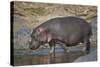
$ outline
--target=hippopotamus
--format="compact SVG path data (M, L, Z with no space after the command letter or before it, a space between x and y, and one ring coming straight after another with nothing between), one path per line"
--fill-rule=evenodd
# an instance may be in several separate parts
M67 47L78 45L79 43L83 43L85 47L86 52L89 52L90 50L90 38L92 34L91 27L89 23L85 20L81 18L73 16L69 16L67 17L59 17L53 18L49 20L48 20L45 22L41 24L34 29L33 30L31 34L31 39L30 43L29 48L35 50L39 48L40 46L46 44L44 43L48 43L50 47L50 52L51 54L54 50L56 44L63 46L64 48Z

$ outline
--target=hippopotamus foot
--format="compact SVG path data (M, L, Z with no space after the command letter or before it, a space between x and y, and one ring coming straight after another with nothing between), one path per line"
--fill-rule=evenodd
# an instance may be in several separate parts
M90 53L90 40L89 39L85 39L84 43L85 47L85 53L88 54Z

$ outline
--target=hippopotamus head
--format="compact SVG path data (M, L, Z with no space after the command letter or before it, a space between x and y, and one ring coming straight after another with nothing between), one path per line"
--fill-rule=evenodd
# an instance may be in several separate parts
M34 38L32 38L30 42L29 48L34 50L40 47L40 45L43 45L43 43L39 41Z
M42 45L47 42L47 36L45 31L44 28L39 27L41 28L34 29L31 35L31 38L29 48L34 50L38 48Z

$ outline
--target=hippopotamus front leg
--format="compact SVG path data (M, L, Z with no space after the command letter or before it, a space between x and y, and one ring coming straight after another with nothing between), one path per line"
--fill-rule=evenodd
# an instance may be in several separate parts
M56 46L50 46L50 54L54 53L55 47Z
M55 46L56 42L53 40L52 39L49 43L50 49L50 54L54 53L55 55Z

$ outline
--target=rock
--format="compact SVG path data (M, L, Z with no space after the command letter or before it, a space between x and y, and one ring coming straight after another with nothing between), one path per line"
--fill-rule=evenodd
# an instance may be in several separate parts
M29 22L27 21L24 19L23 19L19 16L14 16L14 22L15 26L14 27L14 32L13 30L14 34L13 32L14 36L14 41L13 39L14 43L14 49L24 49L29 48L29 46L28 42L30 37L31 30L32 29L28 27L24 24Z
M96 42L97 40L97 17L95 17L91 22L90 24L92 28L92 34L93 34L91 38L91 40Z
M75 62L82 62L93 61L97 61L97 50L94 50L94 51L87 55L79 57L79 58L74 61Z

